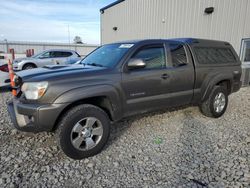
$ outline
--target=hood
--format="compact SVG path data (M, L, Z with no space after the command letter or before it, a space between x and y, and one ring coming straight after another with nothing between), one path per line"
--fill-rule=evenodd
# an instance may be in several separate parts
M65 77L71 75L71 76L78 73L89 72L106 69L105 67L87 66L89 65L83 66L85 65L47 65L46 67L40 68L31 69L18 72L15 73L17 76L21 78L23 82L26 81L32 81L45 80L52 79L56 77Z
M17 58L12 62L15 63L16 63L27 60L34 60L35 58L30 57L26 57L24 58Z

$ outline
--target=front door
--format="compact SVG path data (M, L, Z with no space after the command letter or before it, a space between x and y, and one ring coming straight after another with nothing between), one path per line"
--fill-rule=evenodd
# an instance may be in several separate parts
M52 57L53 59L53 52L48 52L50 51L43 53L39 58L37 65L40 67L43 67L44 66L53 64Z
M125 94L124 99L125 97L124 111L126 115L131 115L135 113L142 112L146 112L164 105L164 96L165 92L164 87L166 87L167 80L167 76L165 75L167 62L166 51L165 45L162 42L157 44L148 45L139 47L137 51L131 56L131 59L139 59L143 60L147 65L143 68L130 70L122 74L122 87Z

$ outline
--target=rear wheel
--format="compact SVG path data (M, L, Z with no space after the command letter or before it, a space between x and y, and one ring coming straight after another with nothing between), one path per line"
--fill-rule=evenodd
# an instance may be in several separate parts
M200 107L201 112L206 116L211 117L218 118L222 116L225 112L227 108L228 102L228 93L225 87L219 86L215 86L212 90L208 99L201 104Z
M95 155L99 153L103 148L108 140L109 136L110 128L110 121L106 113L101 109L95 106L91 105L80 105L73 108L66 113L60 122L57 131L58 142L61 148L67 156L73 159L81 159Z

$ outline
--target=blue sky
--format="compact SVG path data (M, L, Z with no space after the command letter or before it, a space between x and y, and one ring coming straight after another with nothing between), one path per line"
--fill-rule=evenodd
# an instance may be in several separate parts
M116 0L1 0L0 5L0 40L8 39L6 40L25 41L36 41L59 42L68 42L68 24L69 28L71 41L73 41L74 36L78 35L82 38L83 42L90 44L100 44L100 16L99 9L115 1Z

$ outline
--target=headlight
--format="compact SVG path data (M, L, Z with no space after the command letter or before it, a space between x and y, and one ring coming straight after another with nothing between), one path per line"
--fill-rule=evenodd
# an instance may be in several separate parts
M39 99L40 98L44 95L46 91L48 86L48 82L28 82L23 84L21 90L24 94L26 98L26 99L35 100Z

